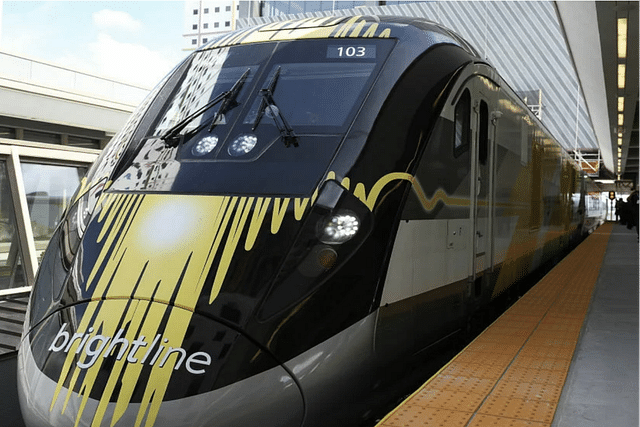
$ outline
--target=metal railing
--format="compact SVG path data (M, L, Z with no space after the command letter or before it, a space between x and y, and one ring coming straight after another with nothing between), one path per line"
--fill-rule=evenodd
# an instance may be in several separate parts
M114 102L136 106L141 102L148 93L150 89L75 70L6 52L0 50L0 78L21 82L27 82L31 84L47 88L90 96Z

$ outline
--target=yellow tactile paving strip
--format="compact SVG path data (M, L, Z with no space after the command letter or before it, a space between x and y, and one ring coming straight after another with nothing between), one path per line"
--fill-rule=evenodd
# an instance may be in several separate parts
M449 363L380 422L376 427L416 427L420 426L469 427L499 426L504 427L547 427L551 425L598 275L612 228L612 224L605 224L598 229L563 260L526 294Z

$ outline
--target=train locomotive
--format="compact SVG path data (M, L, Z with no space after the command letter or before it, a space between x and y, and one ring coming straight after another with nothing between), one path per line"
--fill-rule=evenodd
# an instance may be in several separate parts
M31 298L19 351L18 378L21 409L27 426L295 426L358 425L375 416L371 411L393 400L390 384L399 383L411 361L468 327L474 313L508 290L517 281L566 248L599 221L589 221L589 182L539 121L486 61L464 40L446 28L426 20L378 16L341 16L284 21L229 33L194 51L154 89L92 165L43 255Z

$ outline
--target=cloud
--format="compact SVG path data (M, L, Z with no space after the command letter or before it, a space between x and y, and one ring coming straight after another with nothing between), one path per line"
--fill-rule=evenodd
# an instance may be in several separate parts
M153 51L143 45L117 41L111 35L104 33L99 33L96 41L89 44L89 50L91 54L91 61L96 69L97 74L110 77L120 81L144 86L149 88L154 86L176 65L172 58L168 58L160 52Z
M128 13L121 11L115 11L107 9L104 9L92 14L93 21L97 28L101 30L118 29L133 32L137 32L141 30L143 26L141 22L135 19Z

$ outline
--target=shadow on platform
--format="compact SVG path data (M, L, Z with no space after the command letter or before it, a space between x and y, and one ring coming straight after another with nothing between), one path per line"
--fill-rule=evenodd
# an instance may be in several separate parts
M25 427L20 410L17 389L17 351L0 355L0 377L2 380L0 387L0 405L2 406L0 420L0 427Z

